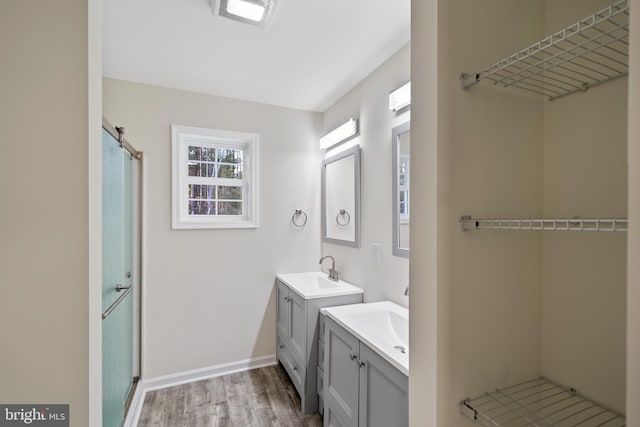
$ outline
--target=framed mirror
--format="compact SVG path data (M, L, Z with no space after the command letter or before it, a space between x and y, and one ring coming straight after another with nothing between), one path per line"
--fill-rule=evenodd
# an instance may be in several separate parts
M393 255L408 258L410 245L409 239L410 217L410 121L392 128L392 193L392 199L393 213L392 217L393 237Z
M322 173L322 235L325 242L358 248L360 244L360 147L356 146L323 160Z

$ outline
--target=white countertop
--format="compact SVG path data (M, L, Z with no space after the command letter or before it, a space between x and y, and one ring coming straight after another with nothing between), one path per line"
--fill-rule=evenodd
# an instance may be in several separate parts
M335 281L329 280L327 274L319 271L311 272L287 274L277 274L277 279L284 283L304 299L309 299L331 297L337 296L363 293L362 289L342 280Z
M408 354L409 350L408 327L408 309L389 301L384 302L357 304L321 308L321 312L329 317L352 334L403 373L408 376L409 372L409 365Z

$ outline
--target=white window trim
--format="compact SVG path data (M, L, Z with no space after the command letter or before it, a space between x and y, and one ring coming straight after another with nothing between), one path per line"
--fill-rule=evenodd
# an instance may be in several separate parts
M258 146L259 136L255 134L177 125L171 125L172 135L172 229L201 229L258 228ZM246 184L246 201L243 200L243 213L242 217L222 216L189 216L187 210L187 184L188 146L195 143L205 146L211 144L218 146L222 143L227 147L235 147L244 149L243 163L244 167L243 174Z

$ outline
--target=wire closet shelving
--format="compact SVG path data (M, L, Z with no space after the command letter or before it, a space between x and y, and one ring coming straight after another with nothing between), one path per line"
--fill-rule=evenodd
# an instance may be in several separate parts
M484 229L499 230L522 230L555 231L582 231L605 232L624 232L628 230L628 220L624 218L538 218L516 219L483 219L473 218L468 215L464 215L459 218L460 228L464 231Z
M608 7L591 15L476 73L460 75L462 89L467 89L483 80L488 80L497 85L516 88L543 95L551 100L604 83L628 75L629 0L619 0Z
M486 80L497 86L510 87L541 95L551 100L581 91L585 91L594 86L628 75L629 65L629 0L618 0L609 6L475 73L459 75L462 89L466 90ZM460 413L479 424L494 427L552 426L557 427L626 427L625 416L580 394L573 388L560 385L544 377L535 379L492 391L474 398L466 398L458 402ZM514 230L624 232L628 230L628 218L524 218L508 219L474 218L466 214L458 219L462 231L486 229L495 230Z
M624 415L597 403L578 393L575 389L560 385L544 377L524 382L508 387L494 390L476 398L462 400L458 403L461 413L470 419L486 426L498 427L545 426L566 427L570 426L593 427L624 427L626 423Z

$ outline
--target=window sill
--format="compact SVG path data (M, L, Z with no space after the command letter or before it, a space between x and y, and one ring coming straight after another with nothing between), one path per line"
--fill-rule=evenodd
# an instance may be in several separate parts
M172 229L254 229L258 228L258 224L254 222L246 222L241 222L198 222L176 223L172 224Z

